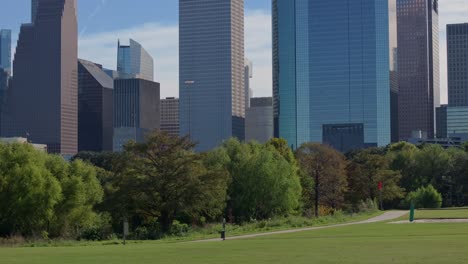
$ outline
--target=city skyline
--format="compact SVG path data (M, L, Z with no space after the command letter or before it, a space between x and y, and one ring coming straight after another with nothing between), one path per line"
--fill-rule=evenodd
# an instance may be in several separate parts
M136 6L125 0L80 0L78 4L79 28L79 57L102 64L106 68L117 68L115 44L118 38L123 39L133 38L144 46L155 60L155 80L161 83L161 98L170 97L178 97L178 37L178 5L177 1L155 0L139 0L140 4ZM246 0L245 32L246 46L246 56L253 62L256 74L251 81L255 97L262 96L271 96L272 77L271 56L271 0ZM445 0L440 2L440 28L441 36L440 40L441 62L441 103L447 103L446 39L445 34L446 24L461 23L467 22L465 15L468 11L468 5L464 4L464 0ZM30 20L30 0L6 0L3 6L10 11L0 17L0 27L12 29L12 55L16 45L20 24ZM115 15L119 16L128 15L129 19L121 20L110 19ZM165 39L165 43L161 43L161 38Z

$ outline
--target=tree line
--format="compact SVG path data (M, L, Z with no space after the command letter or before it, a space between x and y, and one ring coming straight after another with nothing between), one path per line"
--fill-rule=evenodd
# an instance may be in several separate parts
M195 144L186 137L174 137L162 132L155 132L148 135L144 143L129 142L122 153L80 153L68 162L57 156L37 151L27 144L0 144L0 236L6 237L16 235L47 238L54 237L85 239L106 239L110 234L121 233L123 220L128 220L136 238L157 239L168 234L176 233L188 226L200 226L225 219L232 223L241 223L281 216L298 215L317 217L341 210L347 212L358 212L367 205L374 206L379 202L385 209L398 208L408 208L412 201L418 207L442 207L462 206L468 203L468 147L444 149L436 145L415 146L403 141L383 148L371 148L342 154L328 146L314 143L306 143L293 152L284 139L273 139L263 145L255 142L242 143L235 139L228 140L220 147L205 153L194 153Z

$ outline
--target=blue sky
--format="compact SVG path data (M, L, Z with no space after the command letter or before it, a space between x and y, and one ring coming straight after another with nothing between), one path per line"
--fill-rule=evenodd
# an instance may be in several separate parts
M172 96L178 96L178 0L78 0L79 33L79 56L84 59L92 60L109 68L115 68L116 60L116 44L119 37L125 43L129 37L141 43L155 59L155 79L161 83L161 97ZM245 0L246 12L245 28L246 56L254 63L254 76L252 82L254 96L271 96L271 0ZM467 0L440 0L440 27L441 75L442 101L446 102L446 58L445 25L449 23L457 23L468 22L468 7ZM30 0L0 0L3 4L0 13L0 28L8 28L13 29L13 50L15 46L20 24L30 21Z

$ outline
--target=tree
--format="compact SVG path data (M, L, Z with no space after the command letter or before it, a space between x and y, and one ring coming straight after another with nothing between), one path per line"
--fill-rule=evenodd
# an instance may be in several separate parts
M31 145L25 144L0 144L0 235L4 236L18 233L25 235L39 234L47 229L48 222L53 218L55 206L59 203L62 198L62 190L59 182L45 166L47 155L34 149Z
M114 191L110 198L116 198L113 203L120 206L124 214L136 213L151 218L155 218L161 225L164 232L169 231L175 218L180 215L187 215L193 218L206 213L210 218L220 214L224 211L227 183L228 179L225 173L215 170L209 170L203 162L202 156L193 152L195 145L187 137L179 138L160 132L153 132L147 136L146 141L142 143L131 142L125 146L124 154L119 161L119 165L115 168L116 174L112 187Z
M425 144L421 149L416 155L417 170L419 177L419 186L426 186L430 184L434 186L438 190L442 189L445 176L447 175L450 163L450 157L447 152L440 145L432 144Z
M417 156L420 150L413 145L409 143L405 142L398 142L400 143L393 144L389 146L387 154L390 164L390 169L395 171L399 171L402 177L400 183L401 187L408 191L413 191L420 187L422 180L418 171Z
M229 187L229 197L228 206L236 218L238 222L254 219L264 219L278 215L285 215L294 212L299 206L299 202L301 191L300 181L297 172L297 168L289 162L274 148L268 144L262 145L252 142L248 144L243 144L234 138L224 143L221 149L225 152L228 158L226 161L225 166L231 177L231 183Z
M309 177L314 179L314 188L315 216L319 217L319 205L325 205L333 208L337 208L341 206L344 200L344 195L347 189L346 168L347 163L343 155L330 147L324 145L313 143L305 143L297 150L296 155L299 165L303 173Z
M389 169L389 161L388 157L383 155L378 149L371 148L355 152L350 159L350 162L347 168L348 172L348 180L349 184L348 199L354 204L356 204L360 201L364 201L368 199L373 200L380 198L378 187L380 182L382 184L382 201L392 201L398 198L403 198L404 193L404 189L399 187L401 176L400 172Z
M80 235L83 230L95 225L99 220L99 216L94 210L95 205L101 202L103 197L103 190L97 178L97 168L80 160L76 160L72 162L67 162L59 156L49 155L46 164L47 169L53 174L60 183L62 190L62 198L58 204L54 207L54 215L49 225L49 231L52 236L71 237L76 237Z
M448 172L446 176L441 179L439 190L442 193L443 197L444 206L463 206L468 204L468 154L466 151L456 148L451 148L447 150L450 161Z
M442 195L431 185L426 186L428 187L423 187L419 188L414 192L409 193L406 199L407 204L414 202L416 208L440 208L442 204Z

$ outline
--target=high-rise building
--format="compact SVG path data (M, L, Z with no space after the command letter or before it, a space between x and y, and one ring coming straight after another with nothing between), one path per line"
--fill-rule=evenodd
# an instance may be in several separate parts
M136 142L142 142L147 133L160 128L160 84L158 83L142 79L118 79L114 81L114 102L113 121L114 125L113 140L113 151L122 151L125 144L132 140Z
M121 45L119 40L118 44L117 67L117 71L124 74L133 75L139 78L151 81L155 80L154 79L154 64L153 59L147 51L137 42L132 39L129 40L129 45Z
M273 129L274 125L273 118L273 103L271 97L267 97L263 98L251 98L250 108L246 110L246 142L252 141L256 141L260 143L264 143L273 138Z
M448 70L448 102L450 107L468 106L468 23L463 24L455 24L447 25L447 48Z
M439 49L438 0L398 0L397 5L398 27L398 46L399 106L399 136L401 140L405 140L411 137L413 131L421 131L426 132L429 138L433 138L435 129L435 108L440 105Z
M398 98L399 94L398 79L398 60L397 19L397 5L396 0L389 0L389 51L390 73L390 101L391 129L391 142L399 142L399 121L398 116L399 112L398 107Z
M245 120L244 57L244 0L179 0L179 48L180 132L182 136L189 135L193 141L198 142L197 151L205 151L217 147L224 141L232 137L236 137L243 140L245 136L244 124Z
M273 86L275 122L275 136L285 138L293 149L306 142L326 143L341 151L372 146L385 146L391 142L390 85L390 8L389 0L362 0L357 2L351 0L323 1L297 0L273 0L272 10L273 20Z
M179 117L179 98L169 97L161 100L161 131L166 132L170 135L175 136L179 136L180 132Z
M6 71L9 74L11 74L11 30L4 29L0 29L0 70Z
M436 138L440 138L439 139L443 138L447 138L448 134L447 133L447 109L448 109L447 105L440 105L442 106L436 108Z
M39 2L39 0L31 0L31 23L35 23L34 22L36 18L37 11Z
M33 143L47 144L49 152L67 155L72 155L77 152L78 144L78 122L77 40L78 36L77 31L76 0L38 0L35 19L32 24L22 24L13 63L13 87L8 90L6 108L3 114L2 123L2 134L7 137L25 137Z
M113 147L113 92L114 80L104 72L101 65L88 61L79 59L78 62L78 151L92 151L96 152L107 151L112 151Z
M11 30L1 29L0 32L0 128L1 126L1 114L6 98L6 93L9 85L9 81L11 73ZM1 132L1 127L0 130Z
M245 58L245 71L244 75L245 81L244 80L245 96L245 105L246 111L250 106L250 99L252 96L252 94L250 84L250 80L253 76L253 65L251 61L249 59Z

